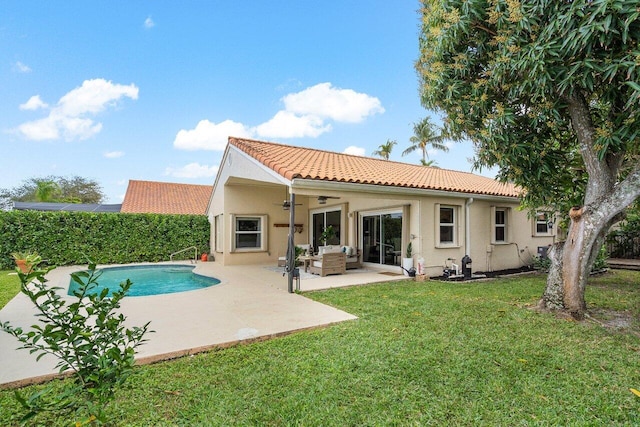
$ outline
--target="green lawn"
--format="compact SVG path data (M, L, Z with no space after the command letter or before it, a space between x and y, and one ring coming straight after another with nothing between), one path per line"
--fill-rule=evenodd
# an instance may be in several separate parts
M0 309L6 305L20 290L20 282L16 274L15 270L0 270Z
M629 388L640 389L640 273L614 272L591 280L587 297L594 319L580 323L531 310L544 289L543 276L524 276L481 283L399 282L315 292L306 295L359 316L358 320L262 342L138 368L109 411L113 425L293 425L318 426L403 425L599 425L640 425L640 400ZM0 419L7 420L19 410L10 390L0 392ZM42 425L67 425L70 420L40 418ZM623 313L616 317L612 309Z

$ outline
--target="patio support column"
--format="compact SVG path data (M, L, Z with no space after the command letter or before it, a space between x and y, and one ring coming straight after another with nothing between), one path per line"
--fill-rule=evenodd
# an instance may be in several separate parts
M287 251L286 264L286 270L288 274L288 292L293 293L294 270L295 266L295 245L294 241L295 229L295 194L291 192L290 199L290 206L289 211L290 213L289 230Z
M465 204L465 255L470 256L471 248L471 230L470 219L471 221L470 214L470 206L474 201L474 197L469 197Z

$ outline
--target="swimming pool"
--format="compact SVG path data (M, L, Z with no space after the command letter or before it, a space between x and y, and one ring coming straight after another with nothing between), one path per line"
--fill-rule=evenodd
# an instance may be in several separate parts
M206 288L221 282L217 279L192 273L195 266L183 265L140 265L138 266L108 267L95 270L103 273L97 280L99 285L95 288L94 293L99 293L105 288L110 289L109 296L113 290L118 290L120 283L129 279L133 283L127 295L132 296L146 296L181 292ZM67 294L72 296L74 291L78 289L78 284L71 280Z

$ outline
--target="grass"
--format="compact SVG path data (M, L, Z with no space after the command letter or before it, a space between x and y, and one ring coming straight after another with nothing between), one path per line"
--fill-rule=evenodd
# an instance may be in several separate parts
M6 305L20 290L20 282L16 274L15 270L0 270L0 309Z
M629 388L640 389L639 357L640 273L614 272L592 279L587 294L588 305L595 307L593 320L580 323L531 310L544 289L543 276L527 276L481 283L400 282L315 292L305 295L357 315L358 320L259 343L255 343L138 368L109 410L113 425L303 425L307 426L406 425L640 425L640 400ZM0 419L7 420L20 411L10 390L0 392ZM604 327L615 309L632 319L625 327ZM37 421L46 425L67 425L70 420L42 417ZM22 391L32 392L44 386L33 386ZM60 380L51 384L59 388Z

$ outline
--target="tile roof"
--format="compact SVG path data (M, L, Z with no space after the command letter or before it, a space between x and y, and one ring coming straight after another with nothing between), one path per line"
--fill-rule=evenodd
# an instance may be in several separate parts
M147 181L130 180L128 186L121 209L121 213L147 213L170 214L191 214L204 215L214 186Z
M410 188L447 191L471 194L517 197L520 191L513 184L501 183L493 179L469 173L438 168L339 153L308 148L291 146L276 143L229 137L229 143L257 160L280 175L290 180L297 178L316 180Z

